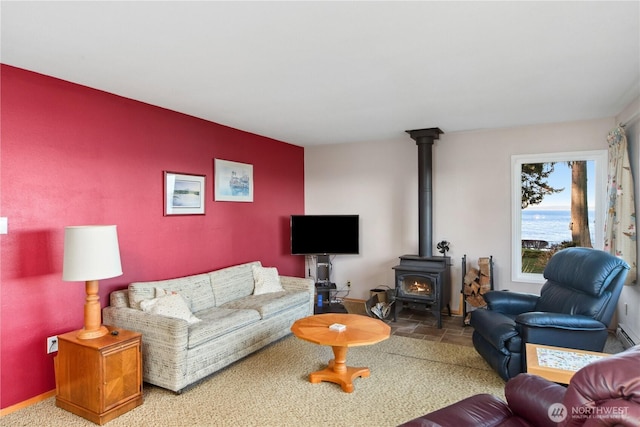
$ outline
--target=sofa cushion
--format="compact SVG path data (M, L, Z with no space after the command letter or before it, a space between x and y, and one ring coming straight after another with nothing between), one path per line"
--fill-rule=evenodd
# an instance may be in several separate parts
M213 291L211 287L209 275L207 273L160 281L142 282L134 282L129 285L129 302L131 307L140 309L140 302L146 299L153 299L156 295L155 287L179 293L184 298L192 312L195 312L216 306L216 303Z
M199 345L217 338L225 334L230 333L245 326L260 320L260 316L256 310L239 310L215 307L195 313L203 321L194 325L190 328L188 340L188 348L193 348Z
M280 281L277 268L273 267L264 267L253 265L252 270L254 281L254 295L258 295L275 292L280 292L284 291Z
M260 313L260 317L264 319L268 318L288 309L309 303L309 296L307 292L293 291L285 291L256 295L251 295L226 303L221 307L232 309L248 309L255 310Z
M216 306L221 306L226 303L235 299L247 296L252 294L254 289L254 282L252 268L253 265L261 266L260 261L248 263L225 268L215 271L209 273L210 281L215 298Z
M200 322L200 319L193 315L183 297L179 294L172 294L141 301L140 306L143 311L154 314L185 320L191 324Z

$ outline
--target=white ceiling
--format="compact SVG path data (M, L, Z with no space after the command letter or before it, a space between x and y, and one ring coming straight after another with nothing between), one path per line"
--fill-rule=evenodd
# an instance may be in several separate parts
M446 133L450 132L611 117L617 114L640 93L640 1L442 2L359 2L277 2L163 1L115 2L1 1L1 62L6 63L301 146L393 139L410 129L439 127Z

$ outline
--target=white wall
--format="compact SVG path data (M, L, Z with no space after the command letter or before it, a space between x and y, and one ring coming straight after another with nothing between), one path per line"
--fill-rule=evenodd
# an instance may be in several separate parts
M361 255L339 255L334 258L332 279L340 289L349 280L352 284L349 297L362 298L368 297L368 290L383 285L393 287L392 267L397 264L399 255L416 252L417 245L415 237L417 227L417 165L415 144L408 136L404 140L357 144L344 144L328 146L305 148L305 213L310 214L360 214Z
M622 123L626 124L625 131L628 141L630 161L633 175L634 174L636 213L640 212L640 96L624 110L617 118L616 123ZM617 317L618 322L623 323L626 331L640 338L640 284L633 286L626 286L623 290L618 304ZM640 240L638 240L637 254L640 254Z
M433 149L434 254L438 254L434 244L442 240L451 241L452 273L452 310L458 310L461 275L461 258L466 253L470 262L476 264L478 257L494 255L496 288L537 293L540 285L511 282L511 154L522 154L607 149L606 136L616 123L614 118L587 121L506 129L442 134ZM340 290L351 280L350 297L366 299L370 289L382 286L394 287L393 266L397 264L399 255L418 253L418 235L417 145L408 135L399 129L398 138L392 141L305 147L305 213L310 214L359 214L361 218L361 255L338 256L334 258L332 279Z

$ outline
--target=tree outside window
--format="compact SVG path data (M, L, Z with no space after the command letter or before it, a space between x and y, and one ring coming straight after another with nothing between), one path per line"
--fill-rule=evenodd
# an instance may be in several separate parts
M602 247L603 201L602 197L606 183L606 150L594 152L565 153L530 156L513 156L514 195L512 280L517 281L543 282L542 273L550 257L557 251L570 246Z

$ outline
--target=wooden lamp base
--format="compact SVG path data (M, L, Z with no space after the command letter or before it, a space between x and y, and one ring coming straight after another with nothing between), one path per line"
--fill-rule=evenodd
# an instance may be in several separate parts
M95 339L107 335L109 332L107 328L101 324L101 310L98 292L99 288L99 284L97 280L94 280L85 282L87 295L84 310L84 327L77 334L77 339Z
M105 326L101 325L97 330L87 330L84 328L77 333L77 338L80 339L86 340L87 339L93 339L101 337L107 335L109 332L107 328Z

